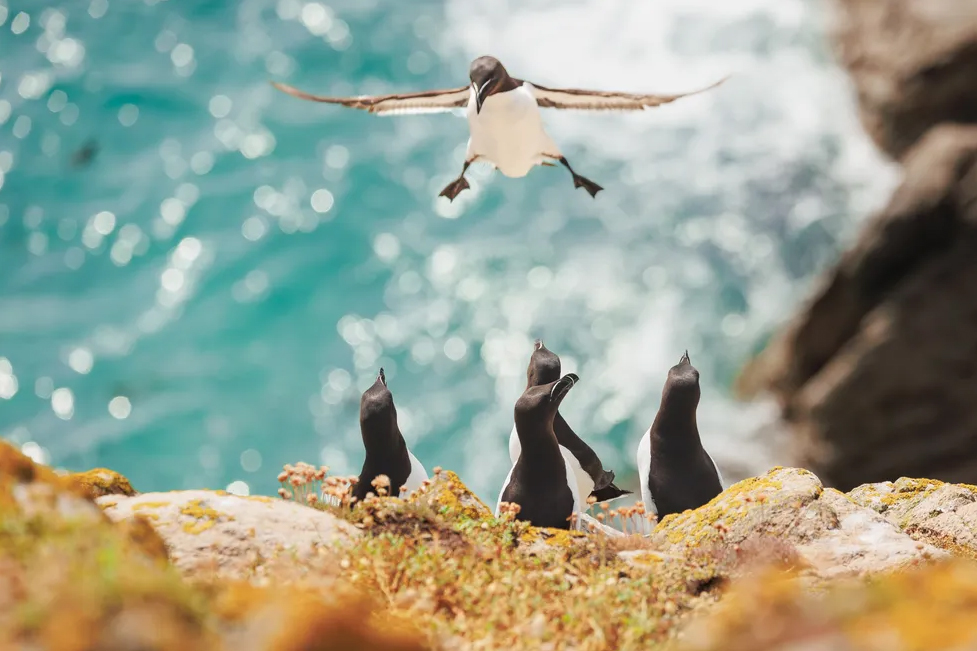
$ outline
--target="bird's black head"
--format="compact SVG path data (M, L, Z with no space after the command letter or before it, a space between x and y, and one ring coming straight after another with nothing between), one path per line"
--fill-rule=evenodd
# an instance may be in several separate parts
M361 431L364 441L367 445L381 441L387 438L393 439L399 431L397 425L397 415L392 396L387 386L384 372L381 368L374 384L369 387L362 395L360 409L360 421Z
M561 368L560 358L554 353L546 348L541 340L536 340L534 350L527 368L527 388L554 382L560 378Z
M503 88L510 78L506 70L499 60L491 56L482 56L472 61L470 68L470 79L476 98L476 112L480 112L483 103L486 98Z
M566 395L579 379L577 375L570 373L555 381L540 385L528 387L516 402L514 411L514 415L517 426L522 425L531 425L537 423L551 423Z
M663 406L669 403L694 408L698 404L700 397L699 372L691 363L686 350L678 363L669 369L667 380L663 389L662 400Z

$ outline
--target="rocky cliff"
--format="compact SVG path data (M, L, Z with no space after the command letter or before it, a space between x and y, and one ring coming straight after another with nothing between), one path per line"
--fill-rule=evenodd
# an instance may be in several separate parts
M287 499L233 496L216 490L139 494L122 478L100 469L101 489L92 492L81 475L60 476L0 442L0 648L60 651L178 649L330 650L571 649L785 649L814 637L825 648L875 649L879 639L896 648L959 650L977 642L974 523L977 518L977 488L919 479L865 486L847 495L826 487L810 472L782 467L734 485L703 508L666 517L648 537L536 529L507 517L498 520L451 472L438 472L430 484L405 499L375 498L353 509L325 504L322 478L289 484ZM596 522L626 524L641 513L598 509Z
M903 164L903 181L886 207L867 222L856 240L822 279L804 305L741 376L737 387L745 397L766 390L773 392L796 436L795 463L815 470L829 484L846 490L864 482L890 480L902 476L931 476L950 481L977 481L977 102L977 3L954 0L834 0L838 23L834 38L841 61L848 67L857 87L863 121L876 142Z

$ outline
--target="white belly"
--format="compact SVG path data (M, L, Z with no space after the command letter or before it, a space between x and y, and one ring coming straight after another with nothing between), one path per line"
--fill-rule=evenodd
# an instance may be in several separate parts
M476 113L474 91L471 92L467 112L471 136L469 142L466 160L481 159L491 163L503 174L510 177L523 177L536 165L561 157L562 153L544 129L540 111L529 85L525 84L519 88L487 97L483 103L481 112Z
M407 495L420 488L424 481L428 479L428 475L425 469L418 459L408 450L408 454L411 462L411 472L405 484Z
M640 440L636 455L636 464L638 469L641 498L644 504L646 513L652 513L657 515L658 512L648 482L649 478L651 461L650 454L650 427L644 434Z
M560 450L571 471L571 476L575 478L576 482L576 489L580 499L584 504L594 489L594 481L587 472L583 470L579 462L568 449L561 445ZM518 459L521 452L521 445L514 425L510 433L509 444L509 449L510 461L514 465Z

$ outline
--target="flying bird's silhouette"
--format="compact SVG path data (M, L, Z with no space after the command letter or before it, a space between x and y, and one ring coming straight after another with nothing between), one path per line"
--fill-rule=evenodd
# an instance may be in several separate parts
M575 172L543 126L539 108L610 111L615 110L640 110L661 105L714 88L727 78L700 89L684 93L668 95L548 87L511 77L498 59L483 55L472 62L470 68L470 84L456 88L374 96L346 97L330 97L311 94L282 83L272 82L279 90L302 99L351 107L382 115L446 112L466 106L470 132L466 156L461 173L439 195L452 200L462 191L470 187L465 177L468 167L475 161L487 162L507 177L523 177L535 166L561 164L571 173L575 187L582 187L593 197L604 188Z

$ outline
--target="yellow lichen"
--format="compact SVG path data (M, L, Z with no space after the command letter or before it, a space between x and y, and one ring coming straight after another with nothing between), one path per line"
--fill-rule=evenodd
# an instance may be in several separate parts
M893 483L893 488L892 492L885 494L881 497L881 502L889 506L912 499L915 500L924 498L945 484L940 480L920 479L901 477Z
M576 543L586 540L589 537L583 532L575 530L570 530L542 527L530 527L520 534L519 538L520 542L531 544L536 542L541 541L548 545L567 548Z
M450 510L473 520L480 520L491 516L491 511L475 494L471 492L454 472L448 471L442 471L433 482L435 482L428 491L433 491L435 503L439 509ZM427 495L427 490L421 492Z
M132 505L131 507L133 511L138 511L148 509L152 509L163 508L171 505L171 502L161 501L154 502L138 502Z
M126 477L114 471L104 468L97 468L81 473L75 473L67 476L67 480L75 484L94 498L109 495L119 495L132 496L137 494Z
M783 487L783 482L772 478L784 469L775 467L764 476L749 478L732 485L705 505L697 509L668 515L660 521L656 528L656 533L663 533L669 542L673 544L685 543L688 547L695 547L708 540L717 540L722 538L715 525L728 525L733 521L744 517L763 507L751 503L755 499L775 496ZM799 476L813 475L807 471L799 469L791 469L788 471ZM822 489L819 484L814 490L813 499L819 497Z
M211 528L223 518L224 521L233 520L233 516L227 514L223 514L208 506L204 506L202 500L196 499L190 501L180 509L180 513L193 518L193 522L188 522L183 525L184 531L191 534L198 534Z

